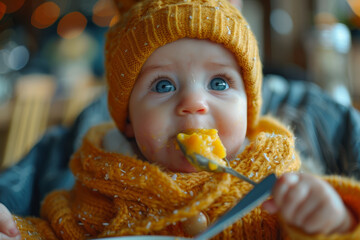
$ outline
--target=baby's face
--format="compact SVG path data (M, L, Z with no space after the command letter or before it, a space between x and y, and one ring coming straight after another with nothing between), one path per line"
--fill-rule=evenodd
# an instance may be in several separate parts
M202 128L217 129L220 137L227 150L227 158L231 159L236 156L245 138L247 125L247 99L239 67L232 53L221 45L206 40L186 39L178 40L159 48L148 58L141 71L131 94L129 106L130 122L127 126L127 133L134 136L139 148L145 157L151 162L156 163L172 171L185 172L191 172L196 171L187 161L180 150L176 150L175 139L177 134L187 129Z

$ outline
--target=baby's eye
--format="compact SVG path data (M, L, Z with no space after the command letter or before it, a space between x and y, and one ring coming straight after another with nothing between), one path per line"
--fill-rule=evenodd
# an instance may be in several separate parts
M219 77L215 77L217 78L212 79L210 82L208 87L212 90L218 91L222 91L228 89L229 87L228 83L223 79Z
M153 92L164 93L174 91L176 90L175 86L168 80L161 80L157 82L156 83L151 89Z

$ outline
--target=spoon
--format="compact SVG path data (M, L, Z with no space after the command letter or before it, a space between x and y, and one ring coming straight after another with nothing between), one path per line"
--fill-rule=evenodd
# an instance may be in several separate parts
M196 168L199 170L211 172L225 172L230 174L234 176L255 186L257 183L253 181L247 177L241 174L230 167L222 165L215 161L209 159L199 154L195 153L191 155L188 154L185 145L183 145L177 138L177 142L181 150L185 156L188 161Z

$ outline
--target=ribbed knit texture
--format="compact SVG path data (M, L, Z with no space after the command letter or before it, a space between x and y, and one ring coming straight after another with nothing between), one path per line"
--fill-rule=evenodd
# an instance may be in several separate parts
M261 106L261 95L262 69L256 40L248 24L239 11L226 0L166 0L144 0L135 5L124 15L119 23L110 29L107 36L106 49L106 72L109 89L108 101L110 114L120 130L124 130L125 123L128 115L128 103L133 86L143 65L148 58L157 48L182 38L188 38L206 39L221 44L234 54L241 69L248 102L248 131L256 126ZM118 5L122 4L126 10L133 1L125 4L123 0L118 0Z
M195 216L201 211L207 214L212 222L230 208L253 187L249 184L227 174L219 174L203 172L186 174L167 172L154 165L144 161L114 153L104 152L101 147L101 141L108 130L114 127L113 123L92 128L85 138L82 146L71 160L71 168L78 181L72 191L60 191L54 192L47 196L42 205L41 215L44 220L33 218L24 219L17 217L17 223L23 237L27 239L82 239L94 237L133 235L168 235L185 236L181 223L187 218ZM268 127L268 133L261 132L230 165L235 169L257 182L274 171L278 176L285 172L298 170L301 162L295 157L294 142L290 132L284 135L272 133L278 123L273 121L268 117L259 122ZM285 235L293 239L358 239L360 232L360 226L356 231L343 236L308 236L286 225L282 228L280 223L275 215L270 215L258 207L213 239L285 239ZM360 187L358 183L338 177L325 178L332 184L355 214L358 219L360 215Z

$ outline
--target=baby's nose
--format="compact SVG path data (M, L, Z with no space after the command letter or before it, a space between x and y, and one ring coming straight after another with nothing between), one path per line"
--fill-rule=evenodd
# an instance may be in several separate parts
M184 96L183 96L178 105L176 110L179 115L196 114L204 114L208 112L209 108L206 100L204 96L200 93L193 92Z

